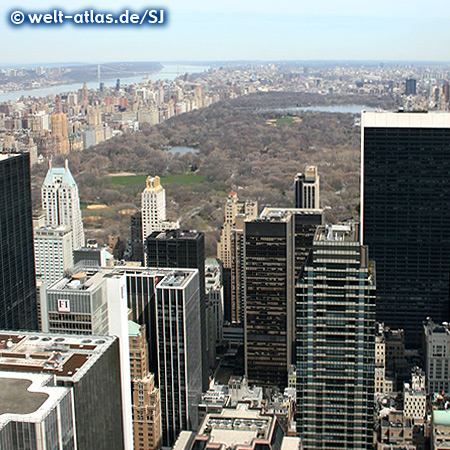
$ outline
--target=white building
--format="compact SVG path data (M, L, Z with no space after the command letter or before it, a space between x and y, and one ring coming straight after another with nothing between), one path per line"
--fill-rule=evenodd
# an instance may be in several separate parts
M423 371L417 367L412 370L412 384L406 383L404 385L404 417L414 419L415 422L423 422L426 417L426 394L425 375Z
M446 395L450 393L450 328L448 322L441 325L436 324L429 318L424 324L425 346L425 360L427 384L427 390L430 395L437 393L441 394L443 391Z
M142 230L143 236L143 240L144 246L147 237L154 231L161 231L169 229L179 229L179 222L166 222L166 208L165 191L161 184L159 176L154 177L148 176L146 182L146 187L141 195Z
M36 273L40 280L51 284L61 278L66 270L70 269L73 265L73 251L72 232L70 228L65 226L60 226L56 228L48 227L41 227L34 230L34 241L35 253Z
M62 225L72 228L73 249L84 247L85 239L77 185L68 167L68 162L66 159L64 168L52 168L51 163L42 187L42 207L45 213L46 226L58 227Z

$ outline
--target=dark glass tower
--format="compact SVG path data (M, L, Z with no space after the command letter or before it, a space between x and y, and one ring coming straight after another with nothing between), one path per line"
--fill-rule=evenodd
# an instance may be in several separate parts
M450 235L448 229L450 218L450 114L402 113L380 113L371 112L362 114L362 241L369 246L370 258L375 260L377 269L377 320L391 327L404 329L407 347L419 347L421 342L422 323L428 316L438 323L449 320Z
M30 161L29 154L0 154L0 329L15 330L38 330L38 319L36 299L36 290L32 214L30 176Z
M244 237L244 270L245 310L243 314L245 327L245 370L250 382L266 386L277 386L281 389L286 387L289 367L295 361L295 310L294 291L295 283L312 247L314 234L317 227L323 223L323 211L319 209L277 208L265 208L258 219L245 222Z
M205 262L204 234L196 231L183 231L176 229L177 230L157 231L153 232L146 240L147 264L149 267L170 268L191 268L198 269L199 273L200 299L200 316L202 343L203 348L207 345L206 326ZM205 349L202 353L203 360L202 387L203 391L207 390L209 385L208 366L209 368L207 351Z
M294 221L291 214L284 211L263 211L261 218L245 223L245 287L244 344L245 372L250 382L267 387L276 386L283 390L287 385L288 369L292 363L292 351L294 339L294 281Z

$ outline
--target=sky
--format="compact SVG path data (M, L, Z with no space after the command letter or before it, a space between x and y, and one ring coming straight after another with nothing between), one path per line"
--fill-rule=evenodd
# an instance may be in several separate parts
M274 61L287 60L364 60L387 61L450 61L450 29L448 22L450 15L450 2L446 0L279 0L275 1L259 0L144 0L50 0L0 0L0 64L24 64L66 62L153 61L211 61L256 60ZM45 12L60 8L67 14L93 9L99 12L118 14L126 9L137 12L147 9L164 9L169 22L163 26L105 26L83 27L68 23L61 26L33 27L29 25L11 26L9 17L12 11Z

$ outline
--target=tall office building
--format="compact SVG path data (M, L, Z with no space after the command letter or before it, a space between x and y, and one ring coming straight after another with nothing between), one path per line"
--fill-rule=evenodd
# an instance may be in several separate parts
M85 239L77 185L69 169L67 159L63 168L56 168L51 166L51 163L42 187L42 207L46 215L46 225L54 227L66 226L71 228L73 235L73 251L85 245Z
M417 81L416 79L408 78L405 83L405 95L407 96L412 95L416 95L417 93Z
M0 346L1 350L0 371L1 403L0 416L0 442L2 450L52 449L57 450L75 449L126 450L124 439L124 424L122 414L122 404L119 356L119 342L116 337L106 336L77 336L66 334L38 333L16 333L8 331L0 331Z
M294 299L294 221L290 214L278 210L264 215L259 219L245 223L245 268L246 304L244 328L244 341L245 371L250 383L266 386L277 386L281 389L287 387L287 373L292 362Z
M147 265L151 267L178 268L186 268L197 269L199 273L200 306L201 341L203 362L202 365L202 389L206 391L209 385L209 378L208 374L209 368L208 354L209 354L206 324L206 303L205 280L205 257L204 234L193 230L188 231L174 230L154 232L146 239L147 261Z
M36 300L36 287L33 236L29 154L0 154L0 328L16 330L38 330L38 320Z
M394 329L404 329L407 346L420 347L422 322L429 316L436 322L449 321L450 236L445 226L450 222L450 119L449 113L405 113L363 112L362 117L361 198L362 242L369 247L370 256L377 264L377 320Z
M67 129L67 117L65 113L61 112L56 112L51 115L52 132L52 136L55 142L56 152L58 154L67 154L69 151L69 141Z
M120 340L120 368L119 377L121 385L122 400L121 405L125 446L125 450L131 450L133 446L132 430L131 391L128 326L128 309L124 277L113 274L109 271L93 267L85 267L83 272L70 274L54 283L49 285L42 285L41 290L40 307L42 327L43 331L53 333L68 333L80 335L104 335L117 336Z
M374 272L368 260L367 248L360 245L358 226L351 222L340 225L330 225L318 227L307 263L301 273L296 288L297 328L296 350L297 356L297 431L305 450L328 450L341 449L368 450L373 448L373 415L375 347L375 295Z
M197 270L184 269L117 268L113 271L123 273L126 278L126 290L129 307L134 321L144 326L148 344L150 371L155 373L161 397L161 414L163 446L172 446L181 430L195 429L197 425L198 406L202 390L201 379L202 369L199 278Z
M245 315L245 247L244 230L245 214L236 214L234 227L231 232L231 261L232 259L230 285L231 283L231 322L243 324Z
M130 216L130 236L131 242L132 260L140 262L145 266L145 259L143 239L142 222L142 215L141 211L138 211Z
M424 354L426 374L427 391L430 395L435 394L440 394L443 392L448 395L450 392L450 328L448 323L436 324L431 318L427 318L423 325L424 337Z
M123 408L127 448L133 447L133 439L127 428L132 429L129 346L128 309L132 320L140 325L147 338L149 369L155 376L161 399L161 421L163 446L171 446L181 430L193 429L197 427L198 406L202 390L202 363L199 280L198 271L193 269L157 269L137 267L115 267L98 269L90 268L83 274L75 274L48 287L41 310L48 321L43 324L49 330L88 334L106 330L103 334L112 334L120 337L121 384L127 387L123 394Z
M319 209L312 210L292 208L288 209L272 208L265 208L259 219L245 222L244 276L245 308L244 354L245 360L245 370L250 382L267 386L277 386L281 389L287 387L289 370L293 360L295 333L295 313L294 290L295 282L305 262L313 243L313 237L317 226L323 223L323 211Z
M52 283L63 277L65 272L73 266L73 255L72 232L70 228L63 226L55 228L49 227L42 227L34 229L34 241L36 269L36 273L39 279L48 283Z
M163 446L172 446L182 430L198 428L198 405L200 401L202 389L202 358L204 354L202 347L200 318L201 316L198 287L198 272L190 273L186 271L175 271L173 275L167 276L158 283L156 305L158 336L157 334L158 356L159 386L162 400L162 412ZM197 278L194 283L192 278Z
M311 209L320 209L320 178L318 174L317 166L310 165L306 167L304 173L298 173L295 177L295 204L296 208Z
M156 450L160 448L162 439L161 432L161 411L160 392L155 383L155 375L149 372L148 353L148 347L144 327L132 321L129 321L129 341L133 407L133 428L134 450Z
M2 393L0 415L0 449L28 450L33 449L42 449L44 441L47 448L56 450L75 449L76 432L72 392L70 388L55 386L53 376L46 374L7 372L0 371L0 389Z
M235 258L242 248L243 220L247 219L249 220L256 219L258 215L258 203L250 200L242 201L239 200L236 192L230 191L225 205L224 218L224 222L222 226L221 233L217 248L217 255L223 266L224 302L224 317L226 321L242 322L242 304L243 298L239 289L241 282L239 276L242 271L241 261Z
M175 229L179 228L179 224L176 222L167 222L166 217L166 206L165 191L161 184L159 176L154 177L148 176L146 182L146 187L141 195L141 208L142 230L142 242L145 243L146 238L155 231L160 231L168 229Z

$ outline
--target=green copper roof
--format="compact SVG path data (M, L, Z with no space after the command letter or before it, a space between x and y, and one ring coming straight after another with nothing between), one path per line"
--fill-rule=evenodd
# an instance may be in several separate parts
M134 337L139 336L141 333L141 326L138 324L130 320L128 322L128 332L129 336Z
M76 183L68 167L67 159L64 167L58 168L60 167L54 167L50 166L44 181L44 185L54 185L54 177L56 176L61 179L61 184L67 186L76 187Z
M433 413L433 422L435 425L446 426L450 426L450 410L434 410Z

